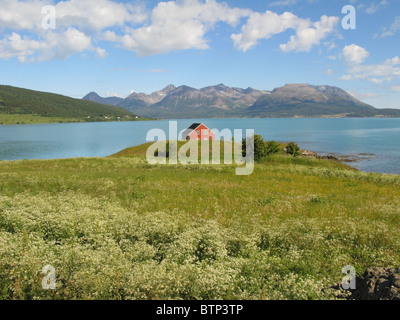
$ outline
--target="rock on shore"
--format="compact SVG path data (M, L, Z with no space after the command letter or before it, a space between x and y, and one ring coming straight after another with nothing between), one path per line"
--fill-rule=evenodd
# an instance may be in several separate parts
M350 299L361 300L400 300L400 268L374 268L366 270L364 274L357 278L357 288L350 297Z

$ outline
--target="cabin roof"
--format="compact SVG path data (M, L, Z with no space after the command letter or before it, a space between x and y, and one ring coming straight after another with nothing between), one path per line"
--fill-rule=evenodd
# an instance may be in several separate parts
M207 128L210 132L212 132L207 126L202 123L193 123L189 128L184 131L182 135L185 137L189 136L190 134L196 130L196 129L202 125Z
M201 125L203 124L201 123L194 123L187 129L191 129L194 130L200 126Z

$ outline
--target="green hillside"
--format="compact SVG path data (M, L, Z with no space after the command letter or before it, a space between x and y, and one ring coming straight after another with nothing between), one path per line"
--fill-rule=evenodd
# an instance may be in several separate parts
M135 115L129 111L120 107L100 104L91 101L76 99L56 94L41 92L9 86L0 85L0 123L6 124L19 123L69 122L117 121L115 120L137 120Z

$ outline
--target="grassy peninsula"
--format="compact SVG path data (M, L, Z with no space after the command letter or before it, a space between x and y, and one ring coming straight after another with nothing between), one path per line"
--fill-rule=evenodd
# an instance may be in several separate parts
M288 156L281 153L269 157L257 164L253 174L245 177L235 175L234 165L194 165L152 166L147 163L144 156L147 145L142 145L107 158L0 162L0 299L328 299L343 298L338 292L329 288L343 279L341 269L351 263L360 274L368 267L400 266L400 246L398 232L400 220L400 176L362 173L339 162ZM44 291L41 286L43 265L55 266L57 274L57 289Z

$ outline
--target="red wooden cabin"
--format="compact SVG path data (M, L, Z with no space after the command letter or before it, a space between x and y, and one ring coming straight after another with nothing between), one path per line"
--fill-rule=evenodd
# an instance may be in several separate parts
M183 132L182 137L183 140L215 140L215 135L208 127L201 123L193 123L188 129Z

